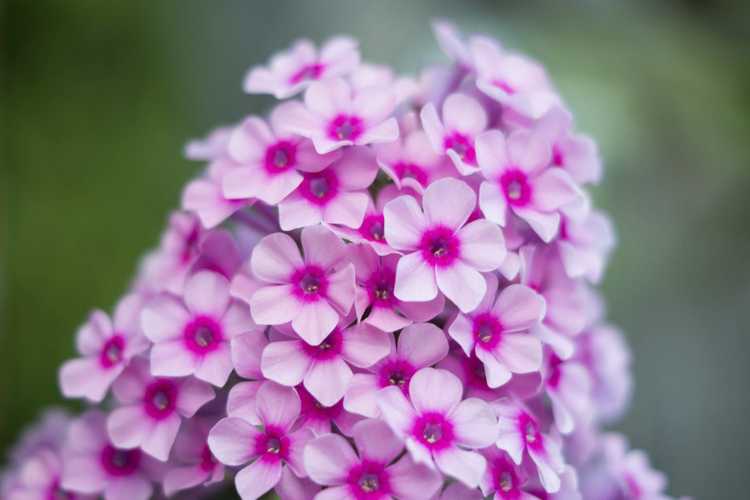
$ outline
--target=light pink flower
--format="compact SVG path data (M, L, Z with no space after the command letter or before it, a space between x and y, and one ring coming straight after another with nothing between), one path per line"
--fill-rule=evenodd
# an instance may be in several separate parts
M260 422L260 428L256 428L254 421L255 415L251 415L249 419L240 413L221 419L211 430L208 437L208 445L214 456L223 464L235 467L250 463L239 471L234 479L239 496L244 500L255 500L273 488L280 481L284 468L289 467L296 476L302 477L306 475L302 460L303 447L312 436L308 429L292 430L300 412L300 400L293 388L286 388L272 382L265 382L257 392L257 416Z
M243 121L232 133L228 147L230 155L239 164L227 172L222 181L224 195L231 199L257 198L270 205L277 204L297 188L303 179L301 172L319 172L329 165L341 155L334 153L318 155L309 140L281 132L283 125L278 108L270 115L270 125L260 117L252 116Z
M279 220L281 228L285 231L317 224L323 222L330 224L339 224L352 228L357 228L362 224L370 200L367 190L377 176L377 166L371 151L366 148L349 148L344 154L342 158L323 171L303 174L303 178L296 190L279 204Z
M507 223L509 209L529 224L544 242L548 242L556 235L560 221L560 209L580 198L581 194L579 189L567 173L559 167L549 167L551 158L550 146L538 131L518 130L511 133L507 138L499 130L491 130L477 138L477 158L485 180L480 187L479 204L482 211L487 218L503 226Z
M374 418L380 415L377 405L377 394L380 389L391 386L398 386L407 396L411 377L420 369L434 365L440 361L447 355L449 347L444 333L435 325L428 323L419 323L406 327L400 332L397 343L391 340L390 353L364 372L355 374L350 383L344 398L344 406L348 411Z
M545 300L531 288L518 284L512 284L500 290L497 277L493 275L486 275L487 289L481 304L468 315L459 313L448 327L448 333L462 348L468 357L473 351L483 363L487 381L490 388L496 388L506 384L514 373L529 373L540 370L542 363L542 346L541 341L530 334L530 329L541 321L545 313Z
M397 188L408 187L420 193L430 184L437 179L455 174L455 170L443 156L435 152L426 133L420 129L401 137L399 141L376 146L377 160L381 168L393 181Z
M528 455L536 466L537 472L542 485L547 492L554 493L560 489L560 475L564 470L565 466L561 452L561 444L556 436L549 434L543 434L538 420L531 412L522 405L502 400L493 403L493 408L498 415L499 435L496 443L497 447L507 452L516 465L521 465L524 456Z
M203 226L210 229L220 224L239 210L255 203L255 199L251 197L238 197L231 199L223 194L222 185L224 177L229 173L234 171L237 167L224 161L218 161L209 165L204 175L188 183L182 194L182 206L184 210L194 213L200 220Z
M592 211L582 218L578 219L563 215L561 221L559 235L556 242L561 261L569 277L574 278L584 277L591 283L598 284L602 279L609 255L615 244L615 236L611 221L606 215L598 211Z
M357 423L353 430L353 439L356 452L344 437L334 434L329 434L318 437L307 444L304 451L304 465L311 479L317 483L329 487L314 496L315 500L385 500L395 498L403 500L416 500L428 497L435 493L442 484L442 477L437 471L423 464L415 463L407 454L394 463L403 449L403 443L383 421L369 419Z
M589 419L593 413L591 406L591 383L589 374L583 365L573 360L562 361L555 353L551 352L548 357L545 369L545 383L546 393L550 400L556 427L563 434L570 434L575 428L577 422L583 419Z
M400 439L404 440L411 457L417 462L434 467L472 488L478 485L487 465L483 456L472 450L489 446L497 437L497 421L488 404L481 400L473 398L462 400L463 388L458 378L446 371L432 368L422 368L412 378L409 385L409 400L400 388L393 386L382 389L378 395L378 405L384 419Z
M293 239L286 234L276 233L265 237L254 248L250 262L253 273L264 284L249 299L252 315L257 323L264 325L279 325L291 322L292 329L309 344L317 345L336 327L342 315L348 314L353 303L355 286L353 265L347 261L345 244L329 230L321 226L303 228L301 235L304 259Z
M601 180L602 172L602 164L596 144L590 137L573 133L573 120L571 114L561 106L554 106L540 118L536 125L552 147L552 165L564 169L578 184L597 183Z
M427 136L435 151L449 156L459 173L463 175L469 175L478 171L475 138L487 128L488 120L487 113L477 100L464 94L455 93L448 96L442 106L442 112L440 117L434 104L429 103L423 107L420 113L422 125Z
M245 379L258 380L263 378L260 366L261 355L263 350L269 342L265 333L263 330L253 330L253 331L234 336L231 340L231 357L233 366L237 374Z
M486 285L481 273L496 270L502 263L506 254L502 233L496 225L486 220L478 220L465 224L476 205L476 194L465 182L446 177L431 184L424 193L421 210L417 201L412 196L401 196L388 203L384 210L386 240L391 247L406 253L398 262L395 286L395 296L402 301L426 302L437 298L438 289L464 312L472 311L480 302L486 290Z
M316 150L322 154L338 149L344 146L374 144L393 141L397 139L399 131L396 119L391 116L396 104L396 94L390 87L370 86L355 91L345 80L338 78L313 83L305 92L304 104L294 101L282 104L278 109L279 119L286 131L306 137L312 140Z
M507 453L494 447L489 447L482 451L488 465L481 482L480 487L484 497L490 497L494 500L537 500L541 498L527 492L523 489L527 481L526 472L511 461Z
M176 439L170 468L166 471L163 481L164 492L166 496L171 496L180 491L196 487L201 485L205 486L223 481L225 473L224 466L216 461L207 443L208 432L213 423L210 419L194 417L183 426Z
M354 243L366 244L372 248L376 254L383 256L398 253L385 242L383 207L390 201L396 197L405 193L401 191L394 185L387 185L378 192L375 203L368 199L368 205L361 223L358 228L353 228L342 226L330 226L331 230L344 239Z
M261 361L261 369L266 378L287 386L295 386L301 383L319 402L326 406L334 405L343 397L353 375L350 365L360 368L370 367L389 353L389 335L368 325L361 324L345 328L339 326L334 328L332 332L316 345L311 345L300 339L274 341L264 349Z
M538 119L553 106L560 104L560 98L552 87L542 66L536 62L520 54L505 51L496 43L486 38L476 38L471 40L470 49L477 77L476 84L480 90L517 114L530 119Z
M77 348L82 357L65 362L60 370L59 376L62 393L66 398L83 397L97 403L103 399L112 383L133 357L145 351L151 345L143 335L138 323L139 314L143 304L143 298L138 294L130 294L121 300L116 307L113 319L101 311L94 311L85 325L78 330L76 341Z
M381 330L389 332L400 330L415 322L429 321L442 312L444 308L444 297L440 295L428 302L404 302L395 297L394 290L397 264L399 260L399 256L393 255L378 257L370 247L365 245L357 245L351 249L351 258L355 268L355 274L357 281L357 289L354 304L358 319Z
M105 415L96 410L91 410L72 423L67 436L67 442L63 455L63 470L61 486L67 490L83 494L100 495L105 500L147 500L153 496L153 481L159 481L162 476L162 464L145 454L139 449L125 449L118 447L108 438L105 426Z
M296 41L288 50L278 53L271 58L269 66L265 67L258 66L251 68L245 79L244 86L245 91L249 93L266 93L274 95L278 99L284 99L292 96L309 86L312 82L326 78L345 75L351 72L358 66L360 59L357 41L345 36L340 36L329 39L318 51L311 41L304 39Z
M198 409L214 398L214 392L209 384L192 378L161 378L150 375L147 361L137 357L113 384L113 391L120 406L113 410L107 420L108 433L115 446L122 448L139 448L149 455L163 461L167 459L183 419L192 417Z
M322 488L308 478L299 478L292 472L287 467L282 472L281 478L275 487L274 492L279 496L280 500L311 500Z
M19 464L14 480L5 490L0 490L3 500L54 500L58 499L93 500L95 496L77 494L61 487L61 477L63 464L59 453L49 449L42 449L27 458Z
M144 333L154 344L150 354L152 373L157 376L181 376L194 375L199 379L220 387L225 384L233 368L230 351L230 341L237 335L249 332L262 336L262 330L253 322L248 306L230 297L228 280L221 275L210 271L198 271L187 280L182 298L164 294L154 299L145 307L141 317L141 323Z
M185 157L190 160L203 161L213 161L221 158L226 155L229 138L234 126L223 126L210 131L206 137L189 141L185 146L184 151Z
M461 33L455 25L449 21L442 19L436 19L431 24L433 34L441 50L452 60L465 68L469 68L473 66L470 50L465 42Z

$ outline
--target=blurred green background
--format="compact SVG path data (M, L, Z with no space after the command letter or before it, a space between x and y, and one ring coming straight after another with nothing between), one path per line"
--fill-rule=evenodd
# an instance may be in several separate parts
M648 449L656 466L670 475L671 492L709 499L740 498L746 494L750 365L750 337L744 326L750 304L750 208L750 4L745 1L585 1L459 2L439 1L204 2L200 1L112 2L34 0L3 2L0 188L0 454L7 450L21 427L29 423L44 405L61 403L56 384L57 365L73 354L73 333L91 307L109 308L126 287L140 255L156 241L169 210L177 205L180 188L199 167L180 158L183 142L216 126L265 109L267 99L243 95L240 84L246 69L301 35L319 40L341 31L360 38L365 58L409 71L442 58L431 38L428 21L436 16L453 18L465 31L484 31L542 60L576 113L579 127L599 140L609 172L595 199L615 217L620 241L604 286L612 320L624 328L634 351L636 390L631 410L620 426L635 446Z

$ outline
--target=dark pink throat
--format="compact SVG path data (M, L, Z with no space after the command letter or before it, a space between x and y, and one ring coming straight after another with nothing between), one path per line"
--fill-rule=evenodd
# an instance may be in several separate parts
M358 500L374 500L384 498L389 498L392 491L390 483L389 476L384 464L365 459L350 469L346 481L349 487L352 496Z
M325 70L325 65L321 63L313 63L304 66L290 76L289 81L290 84L297 84L303 81L314 80L318 80L322 75Z
M283 429L273 426L266 426L264 433L257 438L255 444L255 452L263 460L269 462L276 462L289 459L290 441Z
M451 265L460 255L460 241L453 231L446 227L442 226L436 226L423 233L419 246L424 260L435 267L443 267Z
M387 267L381 267L370 276L365 285L368 292L371 304L375 307L391 308L399 303L394 294L395 278L395 270Z
M470 165L476 165L476 154L472 138L458 132L455 132L450 135L446 136L443 141L443 146L446 151L450 150L454 151L463 162Z
M118 449L110 445L106 445L100 452L100 462L107 475L115 477L122 477L129 476L135 473L139 468L142 456L140 449L132 449L126 450L122 449Z
M300 184L299 191L302 197L315 205L323 206L335 198L339 190L339 182L335 173L332 170L328 169L318 173L310 173L304 174L303 182Z
M381 214L369 214L364 219L362 224L359 229L360 235L369 241L382 242L384 241L384 216Z
M513 168L503 173L499 181L503 193L508 204L513 206L522 207L526 205L531 201L532 189L528 181L527 175L521 169Z
M106 368L110 368L121 363L123 359L126 342L124 336L116 333L107 340L100 351L99 360L102 367Z
M174 382L168 379L156 379L147 386L144 394L143 403L145 411L150 417L156 420L161 420L166 418L173 414L176 408L178 393L178 387Z
M378 371L378 379L379 387L383 388L390 386L395 386L400 388L404 394L408 395L408 389L411 378L416 371L414 366L407 361L399 358L395 358L387 361L382 364Z
M272 175L280 173L296 166L297 162L297 148L295 144L289 141L281 140L269 146L266 150L264 161L265 171Z
M313 346L303 342L303 348L309 357L318 361L326 361L337 357L342 353L343 335L340 329L337 326L320 344Z
M433 412L428 412L419 416L416 420L412 429L412 433L419 442L432 451L438 451L450 447L454 444L455 437L452 423L447 420L441 413Z
M183 333L184 342L187 348L196 355L203 355L214 351L224 342L223 330L221 324L212 317L203 315L193 318L185 327Z
M421 185L425 187L428 183L429 177L426 170L420 166L414 163L400 162L393 166L394 171L399 179L403 180L409 178L413 179Z
M330 139L337 141L355 141L364 133L364 123L362 119L353 115L339 114L329 123L327 132Z
M489 312L485 312L477 315L473 318L473 333L476 347L485 350L492 350L501 342L503 329L502 325L497 317L493 314Z
M323 269L314 265L308 265L295 271L289 280L293 286L292 290L295 296L304 302L314 302L325 298L329 283L327 275Z

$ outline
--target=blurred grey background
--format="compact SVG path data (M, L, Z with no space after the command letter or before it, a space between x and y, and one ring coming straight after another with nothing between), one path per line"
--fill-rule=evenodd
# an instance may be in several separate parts
M633 446L648 449L656 466L670 475L670 492L708 499L746 498L746 472L750 443L746 423L750 410L750 339L744 323L750 306L750 230L748 198L750 186L750 4L745 1L540 1L500 2L398 1L240 2L165 1L107 2L34 0L2 2L2 155L0 159L0 353L0 454L44 405L60 403L55 380L58 364L73 354L73 333L91 307L109 308L127 285L140 255L155 243L168 211L177 205L180 188L200 167L180 158L183 143L211 128L266 109L269 101L241 93L244 71L302 35L319 41L338 32L359 37L365 58L409 71L442 59L430 35L430 18L451 17L464 31L483 31L543 61L577 116L579 128L596 137L606 160L607 176L595 193L598 203L612 213L621 239L604 286L612 320L624 328L634 351L636 390L630 413L618 427L629 435Z

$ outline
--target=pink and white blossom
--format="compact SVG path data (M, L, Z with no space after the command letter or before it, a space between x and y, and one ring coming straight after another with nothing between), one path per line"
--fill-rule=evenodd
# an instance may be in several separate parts
M390 246L404 253L398 262L394 292L396 298L403 301L427 302L435 299L440 291L463 312L469 312L478 306L486 291L485 281L481 273L495 270L503 263L506 253L502 232L496 225L489 221L482 219L467 223L476 206L476 194L466 183L452 178L445 178L435 182L427 188L422 199L422 208L412 196L401 196L388 203L384 210L386 240Z
M393 181L397 188L407 187L421 193L429 184L440 178L455 175L455 169L446 161L445 157L434 150L426 133L420 129L401 137L399 141L376 146L377 160L380 167Z
M202 486L206 486L222 481L225 474L225 467L215 459L208 445L207 440L209 431L214 422L205 418L195 418L185 423L175 441L171 465L166 472L163 479L164 492L166 496L171 496L180 491Z

